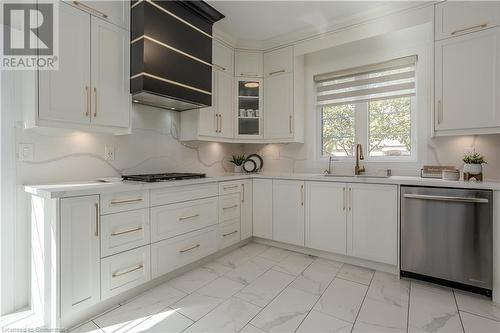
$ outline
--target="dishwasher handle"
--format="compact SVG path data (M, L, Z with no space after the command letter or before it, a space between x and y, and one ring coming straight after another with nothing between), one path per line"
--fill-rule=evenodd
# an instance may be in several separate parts
M403 198L410 199L417 199L424 200L441 201L456 202L473 203L489 203L489 200L485 198L464 197L446 196L432 195L410 194L404 194Z

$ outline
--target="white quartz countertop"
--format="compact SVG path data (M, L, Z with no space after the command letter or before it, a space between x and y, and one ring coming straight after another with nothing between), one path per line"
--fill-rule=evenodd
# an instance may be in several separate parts
M384 178L364 176L360 177L354 176L350 177L342 176L337 177L333 176L327 177L321 174L275 173L261 173L259 174L228 174L198 179L178 180L166 182L149 183L135 182L117 182L107 183L95 181L78 182L54 184L36 185L25 185L25 191L31 194L47 198L55 198L71 196L128 191L156 189L170 187L236 180L254 178L294 180L359 183L387 184L421 186L480 189L500 190L500 181L471 182L459 181L447 181L439 179L429 179L417 177L405 176L392 176L388 178Z

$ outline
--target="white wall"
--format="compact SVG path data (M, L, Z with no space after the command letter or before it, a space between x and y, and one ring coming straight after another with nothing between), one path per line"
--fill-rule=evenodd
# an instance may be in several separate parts
M431 22L420 25L326 49L306 54L305 63L305 83L306 95L305 118L305 144L245 145L245 152L250 153L257 152L264 156L265 172L276 172L321 173L327 168L328 160L320 157L318 118L315 99L313 75L380 62L414 54L418 55L417 76L417 109L415 115L417 127L417 161L405 163L398 162L384 163L364 162L368 172L375 172L379 170L390 168L395 175L418 175L423 164L434 164L462 166L461 160L465 148L473 147L477 151L485 155L489 163L485 167L485 177L489 179L500 179L500 135L468 137L445 137L431 138L431 124L433 89L433 31ZM353 172L354 160L334 162L336 172Z

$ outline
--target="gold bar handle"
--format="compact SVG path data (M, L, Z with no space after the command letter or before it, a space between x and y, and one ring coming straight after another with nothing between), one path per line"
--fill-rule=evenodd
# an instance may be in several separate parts
M141 269L144 267L143 264L139 264L123 271L117 271L114 273L112 275L113 278L118 277L123 275L128 274Z
M111 205L127 204L131 203L142 202L143 200L143 198L137 198L135 199L131 199L121 200L111 201L110 204Z
M287 71L284 69L276 71L274 71L269 73L270 76L273 75L281 73L285 73Z
M94 108L95 106L94 111L94 117L97 117L98 102L97 101L97 89L98 88L94 87Z
M226 68L222 66L216 64L212 64L212 66L220 70L225 71L226 71Z
M77 6L84 8L85 10L90 11L99 15L103 17L104 18L108 18L108 16L107 14L100 11L82 3L81 1L73 1L73 3Z
M241 198L242 198L241 202L244 203L245 201L245 184L241 184L242 188L242 194Z
M238 185L233 185L229 186L224 186L223 189L226 190L238 188Z
M240 76L254 77L258 77L258 74L246 73L240 73Z
M201 246L200 244L196 244L196 245L190 247L179 251L179 253L184 253L195 249L200 247Z
M346 209L346 189L344 185L343 190L343 211L347 210Z
M90 103L89 104L90 96L89 87L87 86L85 86L86 96L86 109L85 116L88 117L89 117L90 113L89 109Z
M304 185L301 185L301 206L304 206Z
M353 210L352 209L352 188L349 188L349 211Z
M200 216L200 214L195 214L193 215L184 217L180 217L179 220L180 221L186 220L188 219L192 219Z
M225 237L233 234L238 233L238 230L235 230L229 233L224 234L221 236Z
M138 227L136 228L127 230L119 232L115 232L110 235L112 236L117 236L130 233L139 231L143 230L143 227Z
M239 206L237 205L233 205L231 206L221 208L224 210L235 208L236 208Z
M289 133L291 134L293 133L292 128L292 115L290 115L289 118Z
M483 28L487 27L488 24L486 23L482 23L484 24L481 24L465 28L453 31L452 33L451 31L451 35L453 35L464 32L475 29L479 28Z
M96 218L95 225L95 236L98 237L99 237L100 221L99 203L96 203L94 204L95 208L95 215L96 213L95 220Z

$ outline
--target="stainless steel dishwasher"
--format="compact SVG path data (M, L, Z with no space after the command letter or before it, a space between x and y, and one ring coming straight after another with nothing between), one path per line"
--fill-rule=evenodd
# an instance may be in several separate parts
M404 276L428 281L491 296L492 284L492 248L493 244L492 228L493 218L492 191L442 188L419 187L401 186L401 275Z

